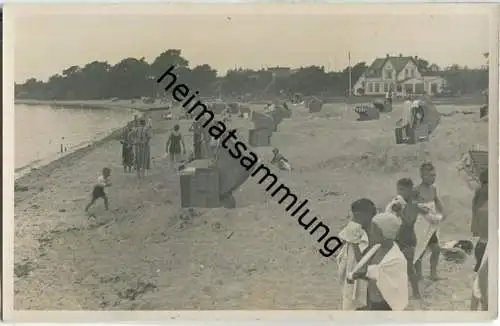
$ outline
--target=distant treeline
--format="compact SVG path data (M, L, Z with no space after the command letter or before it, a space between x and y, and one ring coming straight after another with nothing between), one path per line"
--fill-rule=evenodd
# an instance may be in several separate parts
M293 69L276 67L254 70L238 68L230 70L223 76L218 76L217 71L207 64L200 65L190 68L188 60L182 56L180 49L169 49L161 54L151 63L146 62L145 58L126 58L114 65L110 65L105 61L94 61L82 67L72 66L52 76L45 82L30 77L25 83L15 85L16 98L23 99L52 100L94 100L114 98L125 99L134 99L144 97L160 97L165 95L158 87L156 80L169 66L174 65L178 67L176 73L182 82L186 83L192 90L199 90L201 97L222 97L257 98L275 96L286 96L299 93L305 96L313 95L320 96L344 96L348 94L349 82L349 68L336 72L326 72L324 66L312 66ZM450 93L463 94L476 93L488 87L488 72L485 68L472 70L456 65L452 65L441 72L446 79ZM352 65L352 85L367 68L365 61ZM430 66L428 61L419 58L418 63L420 69L425 70Z

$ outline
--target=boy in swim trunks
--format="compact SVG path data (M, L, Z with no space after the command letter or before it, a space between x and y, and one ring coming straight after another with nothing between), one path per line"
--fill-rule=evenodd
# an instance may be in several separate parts
M103 198L105 206L105 209L108 210L108 198L105 192L105 187L107 187L111 186L111 183L109 179L111 174L111 169L107 167L103 168L102 173L98 178L97 182L93 188L91 202L86 206L85 211L87 212L90 207L94 204L97 199L102 198Z
M419 281L413 264L416 244L416 237L414 229L415 222L419 213L421 213L415 201L415 197L414 186L412 180L408 178L404 178L397 181L397 189L398 195L387 207L386 211L390 211L401 219L402 223L397 237L396 242L407 260L407 269L408 277L412 290L413 297L417 299L421 298L418 281Z
M417 198L420 207L424 207L424 204L435 204L435 213L441 216L444 216L442 203L438 196L436 188L434 184L436 180L436 170L433 164L428 162L422 164L420 168L421 184L416 188L417 194ZM437 269L440 253L439 241L436 230L432 235L426 246L423 254L416 260L415 265L417 275L421 280L422 276L422 258L428 248L431 252L430 259L430 279L436 281L440 279L438 276Z

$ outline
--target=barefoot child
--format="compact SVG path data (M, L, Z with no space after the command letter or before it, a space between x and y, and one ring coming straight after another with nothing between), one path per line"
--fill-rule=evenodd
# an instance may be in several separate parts
M406 259L395 241L401 226L401 219L391 213L385 212L376 215L372 220L370 236L374 244L372 248L366 252L352 272L348 275L347 280L351 283L358 279L364 279L368 280L367 297L367 306L357 310L379 310L383 311L398 310L404 310L408 303L408 286L407 264Z
M287 159L279 152L279 149L275 148L273 150L273 157L270 163L276 166L281 170L287 171L291 171L292 169L291 165Z
M97 184L95 184L94 189L93 187L91 202L86 206L85 211L87 212L90 207L94 204L97 199L102 198L103 198L105 206L105 209L108 210L108 198L105 192L105 187L107 187L111 186L110 179L111 172L110 168L106 167L102 169L102 174L98 177Z
M342 310L355 310L366 305L367 293L367 282L364 280L357 280L352 284L347 283L346 277L352 270L354 266L358 263L363 251L367 249L369 244L368 234L372 218L376 215L377 210L373 202L365 198L354 201L351 205L352 219L347 225L339 234L339 238L343 240L344 244L337 255L339 277L342 288Z
M420 173L422 181L417 188L417 199L419 207L427 212L419 215L415 224L415 229L417 237L417 243L415 251L415 258L414 258L417 276L422 279L422 258L428 248L431 251L430 260L430 279L435 281L439 280L437 269L440 253L440 249L438 236L438 232L440 224L443 220L444 215L443 210L443 206L437 194L437 190L434 184L436 179L436 170L432 163L428 162L422 164L420 168Z
M425 213L420 211L415 201L415 194L412 180L408 178L404 178L397 181L397 190L398 196L387 206L386 211L391 212L400 218L402 223L396 242L407 259L407 270L408 276L412 290L412 294L414 298L418 299L421 297L419 289L418 279L413 262L414 258L416 242L417 242L414 227L415 222L419 213Z

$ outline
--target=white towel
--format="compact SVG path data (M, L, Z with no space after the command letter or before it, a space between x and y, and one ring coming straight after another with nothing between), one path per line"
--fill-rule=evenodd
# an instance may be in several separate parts
M397 215L397 212L394 212L392 208L393 205L395 204L399 204L401 205L401 209L404 209L407 203L403 197L399 195L397 195L397 196L393 198L385 208L385 212L389 213L393 213Z
M338 268L340 284L342 285L342 310L355 310L366 305L367 291L368 282L364 280L357 280L352 284L347 283L347 276L352 270L357 263L354 251L354 246L358 245L361 251L365 250L368 246L368 236L360 224L351 221L347 225L337 236L345 242L345 243L338 252L337 257Z
M422 207L426 207L430 210L428 214L420 214L418 215L414 226L417 242L415 250L414 261L415 263L422 256L425 251L430 240L434 232L439 232L440 221L442 220L443 216L436 211L435 202L431 201L432 202L422 203L418 205Z
M408 304L408 286L407 263L406 259L395 242L393 246L383 258L380 263L372 265L368 265L366 276L370 279L375 280L378 289L387 303L388 303L392 310L404 310Z

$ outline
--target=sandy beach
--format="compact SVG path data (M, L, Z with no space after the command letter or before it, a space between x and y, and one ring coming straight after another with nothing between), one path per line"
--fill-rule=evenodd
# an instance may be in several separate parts
M14 306L16 310L91 310L260 309L340 309L341 292L337 279L337 267L333 258L325 258L318 253L320 245L252 178L234 193L238 209L180 209L179 176L162 157L169 130L178 122L155 120L152 144L152 169L144 180L137 180L135 173L124 173L121 164L121 144L112 137L89 150L63 160L49 168L41 168L19 179L18 184L28 186L28 191L15 193L15 291ZM292 173L277 172L283 182L303 198L309 198L309 207L337 233L345 223L350 203L359 197L368 197L382 208L395 193L395 184L398 178L409 176L418 183L418 167L425 160L431 160L437 168L437 187L449 215L441 230L441 240L470 238L469 230L472 192L458 175L456 164L461 155L475 144L487 145L488 133L487 123L478 120L478 106L438 105L438 110L445 115L428 143L410 146L394 144L394 126L403 106L397 104L393 112L382 115L379 121L355 122L356 114L344 104L327 104L321 113L312 116L302 107L295 108L291 119L284 120L271 140L292 163L295 169ZM444 280L437 282L423 280L423 300L411 302L409 309L438 310L468 310L473 260L471 256L461 265L441 259L439 269ZM111 166L113 186L109 189L110 211L105 211L101 201L90 210L96 217L91 219L83 212L95 180L103 166ZM189 148L192 142L187 129L192 121L182 119L179 123ZM236 119L234 123L247 137L250 120ZM263 159L269 159L272 147L256 149ZM424 274L428 274L428 255L424 261Z

